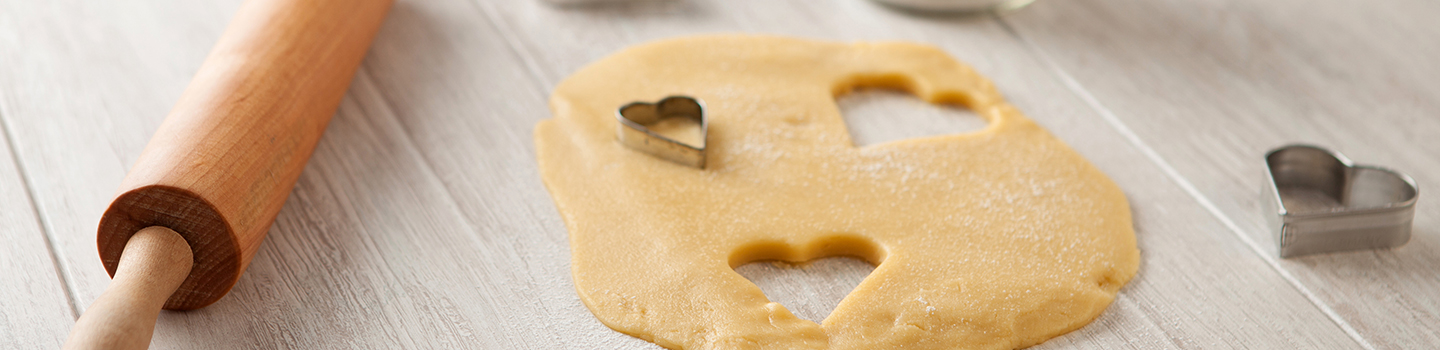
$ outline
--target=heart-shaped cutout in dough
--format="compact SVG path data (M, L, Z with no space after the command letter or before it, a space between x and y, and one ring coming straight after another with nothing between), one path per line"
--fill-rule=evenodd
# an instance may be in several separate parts
M626 105L617 110L616 117L618 123L617 138L623 144L638 151L681 164L703 169L705 162L705 145L708 129L703 105L700 101L688 96L669 96L655 103L635 102Z
M632 47L581 69L557 85L550 100L554 118L538 123L535 136L539 170L569 231L573 280L580 298L604 325L672 349L1010 349L1032 345L1081 327L1099 315L1137 271L1140 259L1127 200L1118 186L1083 157L1005 101L992 83L935 47L904 43L832 43L759 36L709 36L668 40ZM931 103L965 106L987 121L985 129L967 133L921 137L856 147L835 99L857 88L894 88ZM822 322L799 319L732 268L748 262L769 259L800 261L840 255L861 257L878 265ZM709 130L704 171L675 166L615 143L616 106L682 92L704 100Z
M1269 182L1264 195L1268 207L1277 211L1270 218L1283 257L1352 250L1396 247L1409 241L1418 189L1413 179L1393 170L1365 165L1356 165L1339 153L1309 145L1291 145L1271 151L1266 157Z
M852 290L874 270L875 265L861 258L848 256L835 256L800 262L792 262L781 260L765 260L748 263L734 268L736 272L752 282L763 291L767 298L784 306L799 318L816 322L822 322Z

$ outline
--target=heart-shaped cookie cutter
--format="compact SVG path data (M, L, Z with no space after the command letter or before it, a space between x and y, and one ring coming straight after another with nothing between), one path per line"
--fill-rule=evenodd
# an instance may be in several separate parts
M1419 191L1413 179L1399 172L1374 166L1356 165L1340 153L1309 145L1289 145L1270 151L1266 156L1266 172L1269 180L1263 196L1267 211L1274 210L1267 216L1279 242L1279 255L1285 257L1352 250L1386 248L1404 245L1410 238L1415 206Z
M708 135L708 121L704 114L704 104L691 96L668 96L657 103L633 102L620 107L615 114L618 122L617 136L620 143L632 149L680 164L703 169L706 162L706 139ZM701 140L698 146L683 143L652 131L648 127L662 120L675 117L688 118L699 124Z

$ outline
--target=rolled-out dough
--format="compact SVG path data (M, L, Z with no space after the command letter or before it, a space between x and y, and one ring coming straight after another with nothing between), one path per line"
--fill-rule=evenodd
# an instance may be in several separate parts
M1137 270L1139 260L1128 203L1114 183L1074 151L1005 102L990 82L934 47L902 43L843 44L757 36L712 36L666 40L633 47L585 67L558 85L550 101L555 118L539 123L535 135L540 170L570 233L573 275L579 296L601 322L619 331L676 349L956 349L1010 349L1032 345L1081 327L1099 315ZM834 98L861 86L906 90L929 102L966 105L988 121L988 128L972 133L911 139L860 147L853 145ZM838 255L858 256L879 265L821 324L797 318L732 269L764 258L798 262ZM705 169L687 167L626 148L616 141L615 108L634 101L652 102L674 94L694 96L706 102L708 160Z

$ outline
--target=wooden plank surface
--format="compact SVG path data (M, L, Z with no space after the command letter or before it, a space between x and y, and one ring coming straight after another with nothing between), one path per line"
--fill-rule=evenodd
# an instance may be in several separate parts
M478 79L434 61L434 55L469 57L501 52L519 57L547 89L571 71L623 47L653 39L705 32L748 31L846 40L905 39L937 43L999 81L1025 82L1001 85L1014 98L1037 119L1061 135L1123 183L1133 184L1131 191L1142 232L1173 232L1179 239L1141 239L1147 258L1142 276L1157 272L1162 276L1142 277L1121 297L1141 300L1119 302L1100 322L1109 327L1080 333L1067 342L1105 348L1132 346L1137 348L1210 346L1217 347L1261 344L1272 347L1331 348L1353 345L1335 326L1229 236L1204 234L1224 230L1144 159L1052 78L1046 67L1029 57L1028 51L991 20L922 21L885 11L863 2L796 24L794 17L775 14L819 12L804 2L732 2L733 7L690 3L639 4L594 8L554 8L531 2L488 2L479 5L510 46L508 50L477 39L437 45L459 53L414 48L418 39L379 42L371 57L370 70L417 141L440 173L468 179L454 183L456 198L488 198L492 195L466 195L472 191L494 191L494 186L473 186L494 175L493 165L465 160L462 155L486 150L485 138L468 135L527 134L533 122L549 116L542 103L509 103L519 110L506 112L503 122L473 123L474 114L446 120L455 104L488 100L524 101L495 95L503 89L517 89L514 82L501 79ZM490 31L486 23L472 22L452 32L473 33ZM506 167L533 172L528 146L523 160ZM1205 313L1237 317L1230 324L1217 324ZM1175 207L1177 215L1148 215L1156 207ZM442 91L451 96L456 102L437 101L433 95ZM807 299L815 296L776 295L777 299ZM564 230L556 226L545 234L562 237ZM512 125L510 131L496 130L497 124ZM389 50L385 45L392 42L405 47ZM537 187L534 200L546 200ZM1132 342L1143 338L1154 343ZM1163 283L1149 284L1149 277Z
M25 182L16 166L6 134L0 132L0 349L27 347L44 348L58 348L64 340L74 319L63 281L51 255L43 229L33 208ZM5 114L8 103L0 94L0 115ZM0 84L0 92L7 88Z
M1378 348L1432 348L1440 345L1440 254L1440 206L1434 205L1434 184L1440 184L1440 65L1434 59L1440 56L1440 3L1425 1L1335 1L1322 4L1308 1L1164 1L1142 2L1088 0L1080 1L1043 1L1004 20L1049 56L1083 94L1088 94L1174 169L1178 179L1193 186L1192 196L1205 203L1241 238L1255 243L1257 254L1270 260L1365 344ZM1422 188L1410 243L1397 249L1323 255L1279 260L1277 244L1263 214L1257 190L1264 184L1262 156L1271 148L1294 142L1322 145L1344 153L1359 163L1387 166L1412 175Z
M1437 44L1408 38L1435 38L1437 29L1416 13L1440 13L1434 6L1411 0L1381 11L1349 2L1320 10L1301 8L1301 2L1198 4L1177 1L1138 5L1099 0L1042 2L1006 17L928 18L897 13L864 1L667 1L557 8L539 1L403 0L396 4L331 126L257 257L230 295L206 309L161 315L154 348L659 348L602 326L581 304L570 281L568 237L535 170L531 131L535 122L548 117L548 90L575 69L623 47L658 38L701 33L750 32L834 40L910 40L938 45L991 78L1014 103L1117 180L1132 202L1143 258L1141 271L1103 316L1090 325L1037 348L1387 348L1440 342L1418 326L1435 327L1436 286L1435 212L1422 204L1413 241L1400 250L1277 261L1254 251L1271 248L1255 207L1260 181L1252 150L1286 138L1341 143L1353 159L1404 169L1423 183L1432 182L1440 163L1417 153L1383 152L1399 144L1439 152L1440 123L1420 113L1436 111L1436 69L1419 57L1436 57ZM44 323L0 323L0 335L22 334L0 347L54 347L71 324L70 302L83 310L109 282L94 252L94 225L121 179L215 41L238 3L158 0L121 3L65 1L0 2L0 116L9 130L19 168L0 170L0 210L1 238L18 242L1 250L3 274L21 271L30 288L0 287L0 298L31 298L33 304L3 304L0 322L10 322L12 313ZM819 319L871 269L861 261L833 259L793 268L754 263L739 270L803 317ZM929 119L884 124L872 111L888 98L843 100L854 133L882 137L974 127ZM1350 52L1312 62L1294 60L1339 44L1373 50L1378 58ZM1182 43L1169 42L1159 28L1172 21L1193 22ZM1370 62L1424 72L1398 76L1392 68L1367 66L1352 76L1346 62ZM1387 123L1360 123L1352 116L1366 111ZM1328 88L1335 75L1360 88ZM1375 30L1353 21L1392 19ZM1345 104L1343 97L1375 102L1370 108ZM68 297L51 257L73 289ZM1376 318L1388 312L1409 318L1389 321ZM1139 19L1147 10L1171 17ZM1270 125L1300 124L1294 129L1263 128ZM1233 23L1213 30L1204 24Z
M362 72L258 255L230 295L210 307L192 312L163 314L157 327L154 348L505 348L520 344L564 344L535 336L546 331L538 327L510 333L505 327L521 328L498 311L516 310L514 300L528 295L511 291L520 275L508 269L515 258L502 237L482 236L457 213L453 203ZM74 298L78 305L89 305L108 281L95 256L93 225L123 175L220 32L236 2L212 9L209 4L174 1L135 4L69 4L89 11L38 3L10 3L6 13L22 13L37 19L26 31L39 37L6 49L17 53L22 46L37 61L11 98L19 107L13 121L22 144L44 150L20 155L40 178L34 185L42 215L54 223L60 260L70 263L64 272L78 282ZM586 322L598 336L560 339L602 346L605 338L641 342ZM207 38L190 45L175 45L176 27ZM61 132L77 133L86 142L73 142ZM576 316L587 315L571 293ZM166 95L152 100L126 95ZM68 326L39 328L63 333ZM168 26L143 26L135 23L164 23ZM175 57L189 57L189 62L175 62Z

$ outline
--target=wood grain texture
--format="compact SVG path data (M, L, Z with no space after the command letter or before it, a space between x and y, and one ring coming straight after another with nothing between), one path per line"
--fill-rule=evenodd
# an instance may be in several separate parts
M1440 274L1440 206L1434 205L1435 186L1440 180L1440 67L1433 58L1440 55L1440 27L1434 19L1440 12L1440 3L1421 1L1374 2L1340 1L1321 4L1307 1L1160 1L1140 3L1102 0L1044 1L1004 19L1024 38L1042 50L1088 94L1094 98L1195 188L1194 195L1213 204L1217 215L1234 223L1237 236L1253 242L1259 255L1271 259L1363 341L1376 348L1435 348L1440 344ZM1263 157L1268 150L1292 142L1312 143L1340 151L1359 163L1392 167L1413 176L1422 188L1410 243L1397 249L1332 254L1279 260L1277 242L1266 222L1257 191L1264 184Z
M107 271L114 276L128 240L137 231L152 226L164 226L181 234L194 250L195 263L187 279L165 304L165 309L188 310L207 306L225 295L248 265L312 153L390 7L390 0L346 1L249 0L240 8L225 32L121 184L120 193L101 217L97 237L100 255Z
M496 348L486 325L503 321L486 311L496 304L472 301L474 289L489 282L441 278L477 269L464 258L474 255L461 231L465 224L444 212L445 203L416 202L417 198L446 198L423 176L396 171L425 169L396 137L394 122L376 127L360 106L350 101L336 118L345 129L333 130L321 144L318 158L333 160L302 178L291 199L294 210L282 214L267 244L256 254L263 263L253 264L230 298L197 312L162 314L154 348L347 348L365 346L380 348ZM28 40L5 48L4 52L27 52L19 58L24 71L6 72L6 101L31 101L17 104L16 130L32 135L29 146L61 151L31 153L30 164L53 175L34 181L43 214L53 221L62 261L69 262L67 273L78 282L77 304L88 305L109 281L94 254L93 233L95 222L122 175L190 78L235 8L178 1L128 4L106 8L104 3L52 7L49 3L7 3L3 13L23 15ZM210 38L182 46L175 27L203 33ZM64 328L39 324L32 331L65 332ZM148 98L109 93L117 91L168 96ZM380 235L388 244L376 244L360 233ZM441 262L446 266L412 266L413 262ZM174 27L148 27L134 23L169 23ZM381 193L379 197L344 197L350 194ZM66 43L72 31L88 33ZM335 181L314 180L336 172ZM457 271L438 277L428 271ZM392 212L411 207L413 215ZM385 259L397 260L392 271ZM45 140L67 140L63 146ZM338 200L333 189L345 189ZM59 103L35 103L44 98Z
M836 102L844 119L853 143L857 146L864 146L897 140L949 134L964 133L983 130L988 125L986 121L970 110L959 106L930 104L908 93L895 90L877 89L861 89L836 98Z
M0 324L0 349L59 348L74 320L66 289L50 252L43 229L30 200L25 182L15 164L8 137L5 133L0 133L0 282ZM10 101L0 94L0 116L5 115Z
M650 3L591 8L556 8L530 2L478 2L513 50L548 88L578 67L623 47L651 39L694 33L737 30L850 40L865 39L906 39L937 43L1000 83L1008 96L1030 115L1056 132L1125 185L1136 209L1142 245L1147 255L1140 278L1120 298L1144 298L1127 310L1112 310L1100 319L1129 314L1122 326L1100 330L1089 339L1134 337L1179 347L1240 347L1263 343L1274 347L1333 348L1353 345L1334 326L1272 272L1223 231L1223 226L1209 217L1132 148L1051 77L1049 72L998 25L986 19L950 20L924 20L891 13L864 2L848 3L840 8L811 8L804 2L737 2L733 7L691 2ZM444 92L493 91L515 85L509 82L461 77L433 67L390 62L418 62L426 58L412 50L377 51L371 55L372 71L384 91L409 91L401 87L428 84L445 84ZM441 154L468 140L443 137L475 124L402 117L416 140L431 140L435 145L418 144L423 153ZM438 172L481 179L492 172L473 164L435 162L452 156L431 156ZM430 111L442 111L421 94L388 94L398 111L420 102ZM527 127L534 121L549 115L548 111L530 104L528 111L505 121ZM488 197L464 194L479 180L461 181L450 188L460 200ZM425 81L406 80L390 69L425 70ZM1210 315L1225 315L1244 320L1219 325ZM796 24L795 14L823 12L828 16L804 16L804 25ZM1097 347L1138 346L1134 342L1110 341ZM464 52L479 52L477 44L453 45ZM471 133L495 133L493 124L485 124ZM1166 233L1161 238L1147 239L1144 232ZM481 23L460 32L485 31ZM529 163L515 166L530 170ZM1152 277L1162 283L1146 283Z
M160 226L148 226L129 236L124 247L124 252L114 273L112 282L101 295L76 322L65 342L63 350L143 350L148 349L158 317L167 301L189 276L194 263L191 244L180 234L173 230Z
M24 166L38 212L54 249L53 253L71 287L72 301L80 312L96 298L110 280L97 255L94 235L101 213L113 198L122 178L200 64L239 2L214 6L167 6L176 4L122 4L63 2L0 2L4 39L0 51L7 55L0 90L4 92L5 118L17 149L17 161ZM163 18L194 18L191 24ZM156 23L173 23L173 27L160 26Z
M154 348L568 348L653 349L657 346L607 329L582 306L571 285L567 234L536 172L530 132L535 122L550 116L546 103L551 86L582 65L633 43L685 34L744 31L838 40L910 40L936 44L994 80L1009 100L1112 176L1132 200L1143 260L1141 272L1095 323L1036 347L1097 349L1216 348L1355 348L1346 333L1179 185L1141 149L1130 143L1027 46L992 18L922 18L896 13L864 1L667 1L587 7L552 7L539 1L403 0L395 5L349 92L258 253L229 296L204 309L161 314ZM77 305L88 305L109 281L94 252L93 232L101 211L236 9L237 1L204 2L159 0L130 2L0 1L0 114L15 136L16 150ZM1145 83L1193 81L1189 73L1150 67L1138 52L1120 63L1092 62L1127 46L1113 27L1137 26L1126 5L1108 4L1108 20L1084 20L1070 14L1107 9L1094 1L1042 2L1003 19L1083 82L1112 81L1143 88L1096 96L1108 107L1122 101L1142 101L1135 109L1116 110L1143 138L1217 147L1222 151L1205 153L1156 148L1184 175L1216 172L1230 176L1207 180L1190 176L1198 189L1234 191L1242 204L1259 196L1258 160L1252 169L1222 168L1207 159L1248 159L1247 150L1218 147L1250 141L1221 138L1265 136L1220 123L1188 122L1217 118L1218 103L1163 110L1187 96L1147 91ZM1355 312L1370 314L1435 306L1432 294L1392 294L1429 285L1434 266L1381 254L1365 265L1326 256L1281 262L1303 283L1327 282L1325 273L1302 274L1297 268L1343 275L1349 297L1374 299ZM1340 149L1360 162L1393 165L1427 183L1421 172L1440 166L1400 164L1421 156L1365 151L1349 129L1390 130L1336 116L1326 123L1324 135L1354 142ZM817 314L842 285L809 286L779 281L782 268L750 277L779 287L773 299L811 302L791 307ZM71 321L65 318L0 331L41 335L20 339L20 348L55 347ZM1237 95L1216 84L1176 90L1189 94L1240 98L1251 104L1283 105L1289 94ZM1433 214L1421 199L1414 240L1395 254L1434 245ZM864 276L864 266L815 264L803 273L844 280ZM1411 331L1388 345L1426 340L1411 326L1424 318L1376 322L1373 329ZM1400 31L1423 34L1435 26L1411 20L1373 30L1346 27L1321 33ZM1230 47L1195 48L1156 41L1129 50L1164 48L1189 51L1149 53L1168 59ZM1272 9L1244 15L1279 26L1315 22ZM1429 111L1430 93L1404 86L1385 91L1416 98L1398 107ZM1434 136L1437 128L1430 120L1411 120L1396 138ZM1180 18L1195 5L1176 1L1142 6ZM39 296L63 293L55 276L26 292ZM39 304L22 309L68 316L63 297L59 307ZM1125 34L1145 38L1163 35L1153 26L1126 29ZM6 225L4 237L43 237L38 228L29 236ZM1293 112L1268 124L1308 120ZM1162 117L1185 128L1136 120ZM1288 40L1326 40L1294 31ZM1081 33L1106 40L1068 43ZM1372 268L1388 263L1403 267L1378 274ZM1035 37L1046 29L1058 32L1048 42ZM1236 218L1243 225L1258 224L1260 217ZM1396 78L1420 88L1433 82ZM1028 16L1056 23L1021 24ZM1083 53L1066 62L1057 51ZM1269 67L1229 74L1267 74ZM1313 70L1347 72L1322 63ZM1234 4L1258 9L1282 5ZM1356 78L1381 88L1385 81ZM1410 303L1380 306L1382 299Z
M818 259L798 264L779 261L762 261L749 263L735 268L736 272L750 280L760 288L771 301L782 304L798 318L820 323L837 307L840 302L874 270L875 266L864 260L846 256Z
M485 232L483 236L454 212L455 205L407 140L378 93L360 77L351 92L367 96L346 101L296 188L258 255L230 296L202 310L161 315L154 348L354 348L472 348L553 347L569 343L576 347L606 347L607 342L646 343L611 331L592 320L570 288L555 287L568 278L563 238L544 248L562 248L552 256L532 255L554 267L554 272L537 276L545 282L523 284L513 280L537 277L511 270L518 258L508 242L529 236ZM135 32L96 30L114 36L92 43L86 54L33 58L42 69L19 83L37 84L54 79L65 84L55 89L73 95L119 104L112 95L96 96L95 91L133 89L132 77L97 69L106 78L82 80L66 69L66 65L91 66L91 56L113 56L117 62L133 61L172 79L146 79L147 89L179 91L190 77L173 70L194 72L210 42L182 47L160 45L170 28L130 28ZM149 3L140 9L119 7L77 21L100 27L129 23L173 23L217 36L229 14L200 6L186 9L187 2ZM155 126L168 107L161 101L132 110L109 111L119 115L75 113L91 104L25 105L32 113L54 117L18 119L29 131L65 129L88 123L106 124L108 118ZM41 209L60 221L89 221L67 226L63 237L86 235L114 188L86 191L46 182L36 187L45 193ZM104 130L92 130L95 143L75 145L66 152L104 156L99 163L126 164L137 155L149 130L109 134ZM88 305L105 285L104 271L95 264L92 242L70 241L59 252L76 263L69 273L98 279L77 292L80 305ZM43 165L72 178L122 177L123 167L97 174L81 174L94 163L71 163L63 156L36 154L29 160L41 164L54 157L65 162ZM70 13L41 8L21 12L57 23L51 30L65 32ZM508 321L517 315L554 321L567 331L564 338L541 325ZM555 296L549 303L565 305L566 315L527 308L546 294ZM127 42L154 50L113 49L101 42ZM423 28L431 17L410 17L401 28ZM188 55L196 61L187 66L164 61L166 57ZM65 206L74 202L86 202L94 213ZM24 93L43 96L49 90L31 88ZM511 290L522 287L546 292L535 293ZM31 142L50 145L38 136ZM47 48L40 40L31 48ZM525 177L537 185L538 177ZM574 331L588 329L592 335Z

